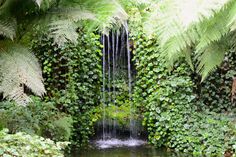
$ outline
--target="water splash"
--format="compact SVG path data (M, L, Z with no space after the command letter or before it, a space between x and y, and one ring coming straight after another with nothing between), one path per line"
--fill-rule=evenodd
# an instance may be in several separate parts
M131 138L126 140L122 140L113 138L112 139L104 140L99 140L95 142L95 144L98 148L103 149L107 148L122 147L135 147L147 144L147 142L142 140L133 139Z

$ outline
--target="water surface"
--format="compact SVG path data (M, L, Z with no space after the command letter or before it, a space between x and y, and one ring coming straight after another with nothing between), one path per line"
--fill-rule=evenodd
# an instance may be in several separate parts
M178 155L172 152L169 152L164 149L156 149L150 146L144 145L140 146L134 147L116 147L103 149L93 148L76 152L74 152L72 156L69 157L182 157L185 155Z

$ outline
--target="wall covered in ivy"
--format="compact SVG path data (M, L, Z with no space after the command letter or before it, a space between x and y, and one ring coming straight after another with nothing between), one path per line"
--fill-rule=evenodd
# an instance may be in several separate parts
M234 75L235 77L236 72L235 68L236 64L236 56L234 52L227 52L224 61L222 64L216 71L209 75L209 77L204 81L200 84L198 81L198 89L199 99L203 101L204 105L202 108L221 113L231 111L235 108L236 104L235 98L231 100L231 91Z
M230 119L224 112L232 109L234 105L230 100L230 95L232 80L233 64L232 62L234 57L229 55L223 66L215 72L203 82L195 72L191 70L185 61L177 63L172 69L168 69L164 61L160 55L159 51L157 38L148 36L143 30L143 26L140 21L141 17L140 10L131 10L132 15L130 19L130 39L134 45L133 55L134 54L133 62L135 62L137 72L134 89L133 98L139 114L143 115L143 125L147 127L149 142L157 147L165 146L174 150L192 153L196 155L207 154L221 156L226 151L233 151L235 146L234 140L236 136L233 122Z
M89 138L93 133L93 127L94 123L100 116L98 107L100 103L102 70L101 63L101 51L100 36L85 30L80 32L80 37L77 45L67 44L62 47L59 47L53 43L52 39L48 38L46 35L35 41L32 48L40 60L42 66L45 85L47 90L47 94L44 101L53 101L61 111L71 114L74 122L72 141L76 146L81 146L87 144Z

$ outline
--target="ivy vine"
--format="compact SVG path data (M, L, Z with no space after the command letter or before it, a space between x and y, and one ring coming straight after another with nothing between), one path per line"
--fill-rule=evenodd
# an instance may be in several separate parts
M100 112L98 107L100 103L102 70L101 63L101 51L100 36L82 29L80 32L80 37L77 45L67 44L61 48L53 43L52 39L48 38L46 34L39 39L35 41L32 48L40 60L42 66L45 85L48 93L44 101L53 101L61 111L68 113L73 117L74 124L73 135L71 138L74 145L79 147L87 144L91 135L94 133L94 124L100 116Z

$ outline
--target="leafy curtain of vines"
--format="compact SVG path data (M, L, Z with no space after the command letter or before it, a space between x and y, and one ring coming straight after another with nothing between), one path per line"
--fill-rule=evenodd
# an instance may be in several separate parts
M134 56L133 60L135 63L137 72L133 96L135 104L138 109L139 114L143 114L143 124L147 127L149 142L157 147L165 146L174 149L178 151L191 152L196 155L206 154L217 155L221 156L226 151L234 151L235 144L234 141L236 137L235 131L232 127L233 123L226 115L217 113L231 110L233 105L230 101L230 87L232 82L233 56L229 57L226 63L203 83L201 83L199 78L186 64L182 62L177 66L171 70L167 69L163 60L160 55L158 47L158 42L155 37L150 38L144 33L142 25L140 21L138 11L134 11L130 20L130 39L134 44Z
M99 117L100 116L98 106L100 103L100 93L102 72L101 61L101 51L100 36L84 30L85 31L80 31L80 37L77 45L67 44L62 48L58 48L58 46L53 43L52 39L48 38L46 34L37 40L34 41L32 48L40 60L42 66L45 85L46 86L47 94L45 101L53 101L61 111L68 113L72 115L74 123L72 140L73 144L80 147L87 144L89 138L93 133L93 126Z

